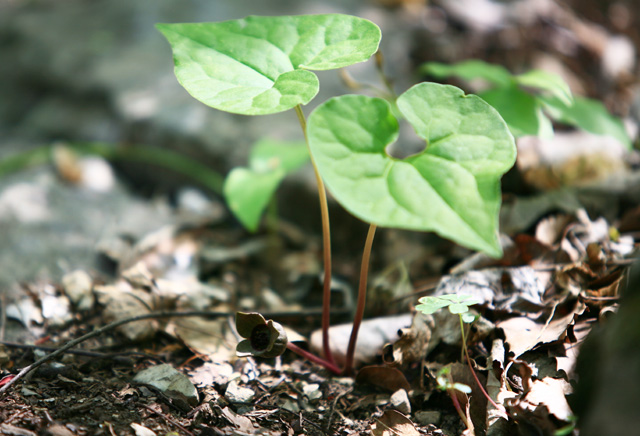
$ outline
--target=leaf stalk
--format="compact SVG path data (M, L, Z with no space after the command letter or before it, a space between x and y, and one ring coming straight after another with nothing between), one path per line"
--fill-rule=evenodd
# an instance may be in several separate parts
M333 354L331 353L329 335L331 294L331 278L332 274L331 253L330 224L327 198L325 186L314 160L309 144L306 125L306 119L300 105L296 105L295 109L309 152L317 184L318 193L321 212L323 243L323 256L324 272L323 281L322 326L322 343L324 356L328 363L334 364Z
M357 304L350 338L347 351L345 367L343 371L344 374L350 374L353 369L353 364L356 344L359 330L364 314L366 299L369 263L374 236L377 226L373 224L370 224L363 251L362 261L361 265Z
M497 410L503 410L491 397L486 391L479 380L475 371L472 365L468 350L466 342L463 319L462 318L462 314L459 314L459 317L462 337L461 338L463 346L465 356L469 367L476 383L484 395L487 399Z

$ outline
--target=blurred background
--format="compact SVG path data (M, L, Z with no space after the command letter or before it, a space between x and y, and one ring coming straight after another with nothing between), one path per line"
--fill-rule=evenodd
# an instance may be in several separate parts
M636 0L557 0L336 0L332 1L236 0L4 0L0 1L0 231L0 287L33 277L55 278L72 268L96 267L95 250L111 251L114 235L134 240L174 220L175 206L212 217L225 215L216 174L204 182L155 159L146 147L171 152L195 159L223 177L231 167L245 164L250 146L261 137L290 140L302 139L294 112L261 117L245 117L216 111L191 98L174 77L170 47L153 25L159 22L219 21L253 15L347 13L370 19L381 27L385 72L399 93L428 77L420 74L419 66L428 60L449 63L475 58L498 64L517 74L537 67L562 76L575 94L601 100L612 113L624 120L631 138L636 136L640 109L640 89L638 85L638 48L640 44L640 7ZM504 192L526 198L569 184L579 185L584 174L590 182L606 180L612 173L633 172L636 158L620 145L605 140L605 151L595 146L597 158L582 175L542 181L540 170L525 178L521 166L505 178ZM284 185L279 200L279 214L318 234L319 222L311 172L308 168ZM621 205L635 201L629 184L620 189L593 197L592 204L616 216ZM351 92L336 71L320 72L321 92L306 112L330 96ZM99 156L79 170L68 164L68 146L92 149ZM357 81L380 84L372 61L350 67L347 72ZM563 196L530 213L532 220L567 203ZM535 170L549 164L550 156L528 155ZM534 223L517 219L510 230L525 230ZM127 147L144 146L147 153L126 155ZM364 230L353 222L344 232L355 226L358 241ZM571 148L563 155L574 156L577 151ZM336 222L349 219L337 213ZM530 212L518 210L519 218Z

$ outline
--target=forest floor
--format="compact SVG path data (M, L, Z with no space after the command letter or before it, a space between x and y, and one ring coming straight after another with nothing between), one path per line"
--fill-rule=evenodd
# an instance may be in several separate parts
M0 435L24 436L37 435L352 435L578 435L577 418L589 412L574 393L581 387L575 369L579 348L594 326L606 324L616 312L640 231L639 173L636 153L604 149L552 162L530 150L522 153L516 168L504 178L502 222L504 257L498 260L475 254L436 237L383 229L375 241L366 318L358 341L356 375L333 374L289 351L274 359L236 358L236 311L259 312L285 326L291 342L317 353L321 311L321 239L284 220L256 234L245 233L215 198L206 207L221 213L186 217L176 204L165 204L173 223L133 239L125 234L105 242L93 254L103 260L104 270L78 269L72 264L60 281L37 280L17 283L0 299ZM536 53L552 53L540 63L555 59L566 65L570 86L604 102L613 112L626 118L631 112L638 81L624 75L606 78L596 66L606 55L597 45L618 26L628 29L627 36L637 43L637 29L611 11L611 22L598 22L598 2L583 2L581 11L564 10L573 20L555 24L541 19L519 30L524 45L518 58L497 59L492 44L504 44L510 33L496 32L456 53L503 62L533 64ZM330 330L336 361L344 360L365 227L340 215L347 228L335 233L332 323L347 323ZM464 357L459 318L445 309L430 316L415 312L420 296L468 294L480 302L470 308L476 319L465 327L470 362ZM56 165L42 170L64 190L83 190L81 182L68 178L69 170ZM549 28L572 37L577 55L571 58L553 43ZM68 342L104 328L51 360L47 356ZM431 59L426 46L413 49L416 64ZM149 318L104 329L111 323L146 314ZM16 375L36 362L27 374Z

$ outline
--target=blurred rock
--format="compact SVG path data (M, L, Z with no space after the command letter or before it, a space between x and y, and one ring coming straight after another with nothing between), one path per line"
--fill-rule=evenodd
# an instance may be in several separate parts
M441 418L441 412L437 411L417 411L415 414L416 421L422 425L439 425Z
M0 180L0 287L22 280L42 279L58 282L64 274L75 269L102 270L97 251L98 242L124 236L134 241L153 230L172 222L175 218L166 201L151 202L133 195L119 183L108 192L98 192L69 185L57 179L49 168L36 168Z
M245 163L249 146L262 136L297 139L302 136L294 112L261 117L244 117L213 110L194 99L181 87L174 75L170 47L153 25L159 22L216 21L241 18L249 14L264 15L338 12L368 16L367 7L355 0L306 0L292 3L286 0L217 2L198 0L187 3L162 0L133 2L126 0L64 1L39 0L31 2L0 2L0 135L0 158L61 140L71 144L84 141L108 143L134 143L177 150L222 173L232 166ZM57 280L67 271L79 267L90 271L96 267L95 247L98 242L112 247L117 235L133 239L170 221L170 208L134 198L116 181L103 161L89 160L81 164L91 178L83 182L94 192L80 192L52 179L51 172L34 169L0 181L0 266L0 286L36 276ZM119 162L115 168L137 192L165 192L192 180L146 162ZM345 90L336 72L320 72L322 88L313 105ZM180 204L193 213L210 213L200 199L180 195ZM313 186L313 177L311 173L300 176L310 181L303 190L317 205L317 194L307 187ZM284 203L298 210L300 201ZM375 70L370 62L367 67L375 78Z
M582 186L602 181L612 177L623 177L628 171L628 159L629 153L624 145L613 137L597 135L582 131L573 132L556 132L552 139L543 139L536 137L526 137L518 139L518 152L517 165L529 185L541 190L549 190L567 186Z
M31 144L60 139L72 141L84 140L114 142L126 141L176 149L200 157L220 171L243 162L249 145L265 134L280 137L300 137L299 127L293 112L265 117L243 117L214 110L193 99L179 84L174 75L170 46L153 25L160 22L218 21L241 18L247 15L267 15L338 12L359 14L361 8L355 0L322 2L309 0L292 3L281 0L254 2L247 0L228 2L196 1L184 4L167 0L132 2L125 0L67 1L63 4L49 0L33 2L6 2L0 5L0 82L0 132ZM334 72L322 78L323 87L317 103L344 89Z
M632 75L636 64L636 50L634 44L627 36L616 35L608 38L607 43L602 55L601 63L601 67L606 75L612 79L616 79L622 75Z
M92 291L92 279L86 271L82 270L76 270L66 274L62 278L62 285L65 293L73 303L77 306L80 311L85 311L90 310L93 306L94 298Z

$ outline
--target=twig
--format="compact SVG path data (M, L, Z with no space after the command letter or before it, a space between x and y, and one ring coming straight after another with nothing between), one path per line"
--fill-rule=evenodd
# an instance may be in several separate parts
M332 402L330 409L330 412L324 429L323 429L325 434L328 434L332 424L334 413L335 415L337 403L340 399L353 391L353 387L341 393L337 394Z
M30 372L47 362L61 355L71 348L87 340L100 335L122 325L129 323L147 319L162 318L181 317L200 316L215 317L228 316L228 312L155 312L115 321L69 342L55 351L43 357L32 364L25 367L8 382L0 388L0 394L5 392L16 382Z
M181 430L188 435L193 436L195 435L171 417L160 412L147 405L143 404L140 405L149 411L159 416L171 424L175 426Z
M322 431L322 429L319 425L303 416L301 411L297 413L285 408L278 409L281 411L287 412L295 416L297 416L302 426L303 421L305 421L315 427L319 430Z
M118 357L137 356L157 360L163 360L151 354L131 351L129 352L122 352L106 353L87 350L66 350L65 353L88 357L93 357L103 359L114 359ZM29 349L36 349L51 352L55 352L58 348L55 347L16 343L4 341L0 341L0 344L10 348Z

